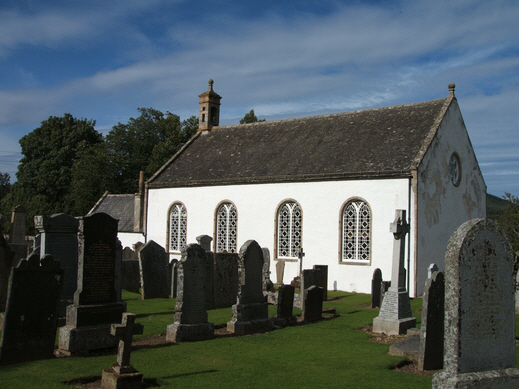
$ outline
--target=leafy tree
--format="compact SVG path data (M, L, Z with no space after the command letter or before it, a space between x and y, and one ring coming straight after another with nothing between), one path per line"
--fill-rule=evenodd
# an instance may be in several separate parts
M133 193L137 191L138 187L139 171L144 170L148 178L169 159L178 149L183 144L195 133L198 126L198 119L194 116L182 122L178 116L169 112L163 113L152 108L139 108L138 111L142 114L137 118L130 118L127 124L117 123L106 136L107 149L113 161L117 161L117 170L114 175L115 193Z
M511 244L515 254L516 260L516 271L518 265L517 260L519 253L519 198L509 193L505 193L503 197L508 203L508 208L504 212L501 218L498 222L506 234Z
M10 175L7 173L1 173L0 171L0 200L4 197L9 193L11 187L10 180Z
M244 118L240 120L240 124L251 123L258 122L262 122L267 120L264 119L258 120L257 116L255 114L254 109L251 109L251 110L249 113L245 114Z
M28 222L32 225L33 217L38 214L51 214L61 212L70 213L71 209L67 204L67 198L72 180L72 169L74 164L83 151L92 146L103 142L103 136L94 129L95 121L84 119L77 119L67 113L62 117L50 117L41 123L39 127L19 140L23 155L17 173L17 182L12 186L10 194L6 197L4 206L22 205L26 208Z

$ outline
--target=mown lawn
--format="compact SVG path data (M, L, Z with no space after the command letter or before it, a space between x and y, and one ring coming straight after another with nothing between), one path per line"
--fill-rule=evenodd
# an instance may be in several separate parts
M391 370L405 358L388 356L389 346L368 342L369 334L357 330L371 323L378 311L364 308L370 301L369 295L340 292L328 292L332 300L325 303L325 307L334 308L340 313L339 317L312 324L290 327L262 334L239 337L226 337L200 342L172 344L158 347L141 349L132 353L132 363L144 376L146 382L172 388L314 388L318 387L337 388L377 388L384 387L407 388L431 388L431 377L417 376ZM102 370L115 362L115 354L94 357L66 358L29 362L11 366L0 367L0 388L71 388L60 381L89 376L100 376ZM144 323L144 336L165 333L167 325L173 322L172 309L175 303L173 299L135 300L139 296L127 292L123 295L128 302L128 311L139 315L138 322ZM231 308L209 311L209 320L217 326L225 324L231 318ZM414 299L411 304L420 324L421 299ZM270 307L269 314L275 316L275 307Z

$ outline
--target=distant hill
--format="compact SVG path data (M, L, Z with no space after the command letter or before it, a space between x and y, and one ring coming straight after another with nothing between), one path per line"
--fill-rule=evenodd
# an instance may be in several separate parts
M504 212L508 208L508 201L501 198L487 193L487 218L495 220L499 220Z

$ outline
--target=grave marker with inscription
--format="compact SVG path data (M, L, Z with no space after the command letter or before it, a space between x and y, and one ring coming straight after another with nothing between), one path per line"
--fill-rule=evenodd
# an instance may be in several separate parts
M167 277L167 270L168 262L167 255L163 247L152 240L149 240L140 250L138 254L139 258L142 290L141 295L141 300L157 298L168 298L169 296Z
M104 213L97 213L79 219L79 255L78 288L74 295L74 304L67 306L67 317L66 326L60 328L59 347L62 352L69 355L82 353L92 350L111 347L116 344L116 339L110 333L110 327L112 323L120 323L126 307L125 302L118 302L115 288L116 282L116 266L117 220Z
M516 355L513 270L514 260L511 247L505 235L494 221L486 219L474 219L465 223L456 230L449 242L445 259L445 312L444 371L433 375L432 388L519 388L519 371L516 367Z

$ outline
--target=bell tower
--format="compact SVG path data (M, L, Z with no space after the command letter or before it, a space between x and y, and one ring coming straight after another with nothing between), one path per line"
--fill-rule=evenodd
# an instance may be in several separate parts
M213 91L213 81L211 78L209 81L209 87L207 91L199 95L199 127L198 131L210 131L214 127L219 125L220 107L220 102L221 98L218 94Z

